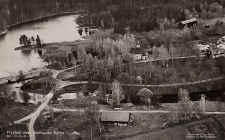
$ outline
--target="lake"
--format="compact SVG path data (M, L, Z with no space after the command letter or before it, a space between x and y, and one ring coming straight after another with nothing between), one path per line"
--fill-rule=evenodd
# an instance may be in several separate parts
M75 22L75 18L79 15L65 15L67 16L62 16L50 19L45 21L27 24L19 27L16 27L7 32L8 33L0 37L0 78L18 74L19 71L21 70L25 72L30 70L31 69L43 66L46 64L40 59L38 52L34 51L20 51L22 50L15 51L14 49L19 46L19 39L21 35L25 35L29 37L33 36L35 39L38 34L40 36L41 40L45 43L57 42L72 41L79 40L83 40L79 34L77 30L78 25Z

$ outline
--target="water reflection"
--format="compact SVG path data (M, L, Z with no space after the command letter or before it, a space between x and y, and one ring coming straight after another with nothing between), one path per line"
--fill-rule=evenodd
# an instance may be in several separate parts
M31 54L31 50L22 50L21 53L25 56L30 56Z
M86 28L80 28L76 31L78 32L80 36L86 36L90 35L94 33L96 29Z
M27 71L33 68L41 67L45 65L46 64L42 62L38 53L34 51L27 52L21 51L14 51L14 47L15 48L19 46L19 40L20 36L24 34L25 35L29 37L34 36L35 38L38 34L39 35L44 43L58 42L71 41L79 40L83 40L79 34L76 30L78 25L74 22L74 19L78 16L76 15L67 15L69 16L64 16L52 19L47 20L43 22L34 23L21 26L22 27L15 28L11 30L6 34L0 37L0 77L4 77L9 76L13 74L17 74L19 70Z

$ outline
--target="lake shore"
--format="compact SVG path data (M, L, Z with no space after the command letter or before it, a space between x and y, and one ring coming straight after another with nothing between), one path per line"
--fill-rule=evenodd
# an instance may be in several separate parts
M42 47L38 48L34 46L36 45L27 46L23 46L17 47L13 50L29 51L34 50L43 50L45 51L45 55L55 54L61 52L61 51L65 51L72 48L76 48L81 45L87 45L91 43L93 41L91 40L79 40L75 41L61 42L46 43L42 44Z
M73 41L58 42L46 43L42 44L42 46L43 47L39 48L34 47L37 45L29 46L20 46L15 48L14 50L20 51L18 50L25 51L40 51L41 53L41 57L40 57L44 62L44 57L50 55L56 55L61 53L66 52L71 49L77 49L79 46L84 47L91 47L92 43L93 45L94 40L99 33L100 32L100 33L104 32L108 32L109 31L97 31L96 34L93 34L89 36L82 36L82 39L77 40ZM28 71L24 71L24 73L33 73L34 70L36 74L38 70L40 70L39 73L42 70L46 69L47 64L44 66L42 66L36 69L35 70L31 69ZM7 78L14 77L18 76L16 75L13 75L9 76L0 78L2 79L0 83L2 84L7 83Z
M78 11L76 12L64 12L56 14L47 15L42 17L35 18L30 20L26 20L21 22L18 22L14 24L12 24L8 26L7 27L8 30L10 30L14 28L14 27L18 27L23 25L25 24L34 23L32 22L37 22L50 19L53 18L66 15L77 14L82 14L82 12Z
M71 49L77 49L79 47L91 47L91 46L93 43L95 38L98 33L97 34L93 34L89 36L82 36L83 40L69 41L62 42L58 42L46 43L42 44L42 47L40 48L35 47L35 45L27 46L20 46L15 48L14 50L19 51L19 50L24 51L41 50L42 52L41 60L42 58L43 60L45 56L51 55L55 55L59 54L63 52L65 52ZM44 66L33 70L34 69L29 70L29 72L24 72L27 73L35 73L39 72L43 70L46 70L46 66ZM98 31L101 32L103 31Z
M77 14L81 14L84 12L78 11L74 12L66 12L55 14L48 15L41 17L35 18L30 20L26 20L21 22L18 22L14 24L9 25L6 27L7 29L2 31L1 33L0 31L0 36L1 36L5 35L8 31L16 27L23 26L21 25L32 23L41 21L46 20L60 16L68 15Z
M112 30L108 29L110 30L104 30L106 31L99 30L95 33L91 35L86 36L82 36L83 39L81 40L70 41L58 42L46 43L42 44L42 47L40 48L34 47L37 45L25 46L20 46L15 48L14 50L20 50L24 51L35 50L43 50L45 51L44 55L49 55L56 54L61 52L66 51L69 49L76 49L78 47L91 47L92 43L94 42L95 38L101 34L111 34L112 32Z

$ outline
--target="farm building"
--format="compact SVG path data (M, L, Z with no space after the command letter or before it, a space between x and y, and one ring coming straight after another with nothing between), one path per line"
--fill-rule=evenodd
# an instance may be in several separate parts
M197 19L195 18L191 18L193 19L184 20L186 21L181 21L179 24L179 28L183 29L183 28L187 27L185 28L190 28L194 27L198 25Z
M111 111L109 112L105 111L107 112L102 112L101 117L100 119L102 123L113 123L117 125L122 124L128 124L130 120L130 113L126 112L116 112L118 111L113 112Z

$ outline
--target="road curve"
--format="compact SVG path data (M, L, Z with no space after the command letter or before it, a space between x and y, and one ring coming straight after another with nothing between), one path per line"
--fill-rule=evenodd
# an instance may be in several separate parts
M42 102L42 104L31 114L19 120L13 122L16 124L18 124L22 122L32 118L36 116L37 115L39 115L41 111L45 108L48 103L53 96L54 94L52 89L46 96Z
M29 115L19 120L13 122L16 124L18 124L22 122L30 119L30 121L28 125L29 134L30 140L35 140L35 132L33 127L35 122L37 118L40 114L43 109L47 106L49 102L52 98L54 94L54 89L52 89L45 97L42 101L41 105L32 113ZM58 71L52 70L53 74L52 77L56 78L59 72L60 72L62 71ZM57 82L56 89L59 89L59 86L57 81L56 84Z
M35 134L33 126L37 118L40 114L40 113L47 105L49 101L50 101L54 94L53 90L51 90L46 96L44 100L43 100L41 105L31 114L19 120L14 122L16 124L20 123L29 119L30 119L30 123L28 124L28 128L29 132L30 140L35 140Z
M225 76L220 77L214 78L209 79L196 81L192 82L180 83L169 84L153 85L137 84L119 84L122 86L126 86L141 87L166 87L177 86L192 85L204 83L214 81L225 79ZM59 81L59 88L61 88L72 85L85 84L89 83L91 82L85 81L75 82L63 81ZM98 82L92 81L91 84L98 84L102 82Z

